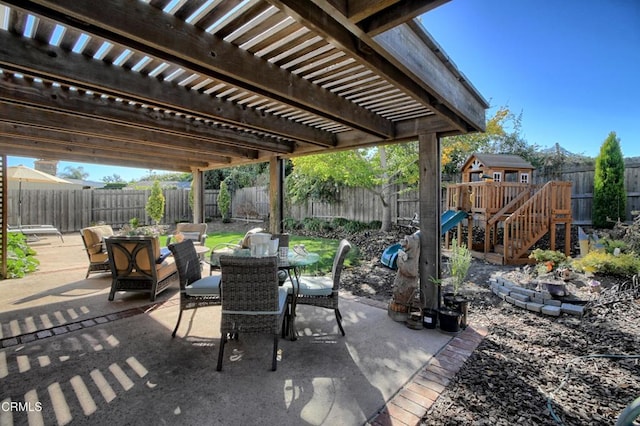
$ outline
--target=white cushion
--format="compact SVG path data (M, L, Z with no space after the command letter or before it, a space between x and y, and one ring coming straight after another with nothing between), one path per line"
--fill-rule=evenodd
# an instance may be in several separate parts
M304 276L300 277L299 284L299 294L310 296L328 296L332 294L333 288L333 283L330 277L327 276L323 277L314 277Z
M211 275L213 276L208 276L194 282L187 286L186 286L185 290L186 294L191 296L214 295L220 295L220 283L221 279L220 275Z

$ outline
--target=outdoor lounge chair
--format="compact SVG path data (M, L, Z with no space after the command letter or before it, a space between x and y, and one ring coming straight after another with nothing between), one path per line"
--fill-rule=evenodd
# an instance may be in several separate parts
M193 241L186 239L182 242L169 245L169 249L173 254L179 276L180 290L180 310L176 325L172 333L172 337L175 337L184 310L193 309L200 307L220 304L220 275L207 276L203 278L201 274L201 263L194 246Z
M175 234L181 233L184 239L192 240L194 244L199 245L205 245L206 240L207 236L207 223L178 223L176 226L176 230L174 235L169 235L167 239L167 247L175 240Z
M110 225L100 225L96 226L82 228L81 233L82 238L90 263L85 278L88 278L91 273L102 273L109 272L110 270L106 245L104 239L114 235L114 231Z
M278 339L283 326L287 302L287 289L278 286L278 262L277 257L252 258L248 257L222 256L220 260L223 280L221 288L222 311L220 324L221 338L217 366L217 370L221 371L224 354L224 348L229 336L237 337L246 333L270 333L273 337L272 370L276 371L277 363Z
M310 305L334 310L340 332L344 337L345 333L342 324L342 316L339 309L339 295L340 277L346 255L351 250L351 245L345 238L340 243L334 259L331 276L332 280L328 282L320 277L314 277L302 276L299 280L299 289L298 296L296 300L296 304Z
M152 236L113 236L105 239L112 277L112 285L108 300L113 301L116 292L121 291L146 292L150 293L150 300L155 301L157 295L166 289L174 282L178 280L178 272L173 258L161 256L161 252L158 237Z
M9 226L7 230L10 233L21 233L28 237L35 239L37 241L44 235L55 235L59 237L64 244L64 240L62 234L59 230L52 225L21 225L17 226Z

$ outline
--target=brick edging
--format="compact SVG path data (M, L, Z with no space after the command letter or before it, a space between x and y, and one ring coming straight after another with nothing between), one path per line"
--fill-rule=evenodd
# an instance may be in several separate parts
M418 425L431 407L445 390L447 386L484 338L488 333L488 328L469 326L453 338L419 371L396 393L378 413L367 422L368 425L377 426L402 425Z

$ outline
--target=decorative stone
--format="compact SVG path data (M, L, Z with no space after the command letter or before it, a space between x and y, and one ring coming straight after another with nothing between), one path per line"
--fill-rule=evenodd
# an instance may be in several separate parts
M517 301L525 302L525 303L530 301L530 297L526 295L518 293L512 291L510 294L510 297Z
M560 307L562 304L563 303L559 300L553 299L544 299L544 304L547 305L551 306Z
M583 306L567 303L563 303L561 306L561 312L573 315L582 316L584 313L584 308Z
M531 302L527 302L529 303L526 303L526 309L530 311L540 313L545 305L540 303Z
M555 316L560 316L561 312L561 308L558 306L554 306L546 305L542 307L541 312L546 315Z

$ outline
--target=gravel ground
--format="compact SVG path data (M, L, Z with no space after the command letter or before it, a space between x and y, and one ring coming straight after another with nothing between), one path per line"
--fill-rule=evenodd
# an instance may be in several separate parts
M490 332L423 418L424 425L613 425L624 408L640 395L640 300L621 302L594 309L582 318L567 316L551 317L527 311L502 301L488 290L488 278L495 273L509 274L514 268L474 260L469 272L466 293L471 299L468 324L485 326ZM380 264L379 259L384 248L399 241L405 233L399 229L389 233L370 231L346 236L359 251L361 263L344 271L341 281L342 289L356 295L386 302L390 299L395 272ZM344 238L344 234L325 234L327 238ZM605 288L609 277L597 277Z

